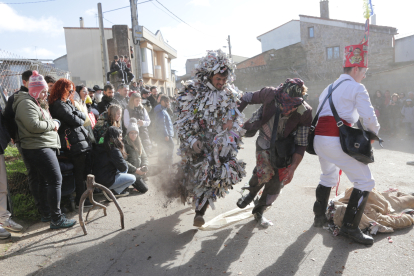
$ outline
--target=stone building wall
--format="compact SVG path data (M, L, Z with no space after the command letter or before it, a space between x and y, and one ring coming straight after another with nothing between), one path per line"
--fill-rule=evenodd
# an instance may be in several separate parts
M341 73L345 46L359 44L364 36L364 31L361 27L362 24L352 23L357 28L346 28L301 21L301 42L306 53L306 59L309 70L306 75L307 79L313 81L329 79ZM392 28L376 26L371 26L369 40L368 65L370 71L380 71L394 62L393 33ZM339 46L340 53L338 59L327 60L327 47L334 47ZM314 38L308 38L308 27L314 27Z
M277 86L288 78L298 77L304 80L308 87L309 91L319 95L327 85L337 78L342 72L343 55L345 46L360 43L364 35L364 24L327 19L323 20L326 24L316 24L322 19L305 16L301 16L301 42L278 50L269 50L238 65L235 84L238 88L244 91L254 91L266 86ZM394 62L393 34L397 30L393 28L373 25L370 29L368 64L369 68L368 76L364 81L369 91L378 90L388 90L393 89L397 91L405 91L414 85L412 78L408 75L413 72L414 67L400 68L402 65ZM326 47L339 46L339 58L330 60L327 59ZM308 27L314 27L314 38L308 38ZM394 78L399 83L392 84ZM259 66L255 64L264 64Z
M248 59L237 64L237 69L241 69L251 67L255 67L262 66L266 65L266 62L265 57L267 52L268 51L264 52L263 53Z
M396 93L414 91L414 62L409 63L394 63L382 71L372 72L368 71L367 77L362 82L368 90L369 94L373 94L377 90L383 91L388 90L392 93ZM267 70L267 68L258 69L249 71L246 69L240 70L236 70L236 77L235 85L240 89L244 91L256 91L266 86L277 86L288 78L298 77L296 74L288 69L281 69L274 71ZM308 80L304 77L305 84L309 89L308 93L313 97L318 97L327 86L338 78L342 72L339 72L338 75L328 79L320 80Z
M306 54L301 42L278 50L270 50L265 52L260 55L266 65L241 68L238 66L236 70L236 76L235 85L243 91L252 91L267 86L277 86L288 78L297 77L301 77L307 71L306 64ZM244 61L249 63L250 60Z

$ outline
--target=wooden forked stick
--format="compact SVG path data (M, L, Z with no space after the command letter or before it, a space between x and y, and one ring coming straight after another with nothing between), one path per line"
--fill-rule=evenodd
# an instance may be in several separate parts
M79 221L80 225L83 229L84 235L87 235L87 231L86 226L83 220L83 215L84 203L87 197L88 197L93 206L87 213L85 221L87 221L90 211L96 207L98 207L104 210L104 216L107 216L106 206L96 202L93 198L93 192L95 187L96 187L106 192L108 196L112 199L116 206L120 214L121 220L121 228L124 229L124 215L122 210L117 200L111 191L106 187L102 185L95 182L95 176L91 174L87 176L87 189L83 194L80 200L79 207Z

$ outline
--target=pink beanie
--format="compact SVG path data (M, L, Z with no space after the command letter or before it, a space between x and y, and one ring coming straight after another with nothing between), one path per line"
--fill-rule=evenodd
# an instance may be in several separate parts
M32 75L29 79L29 93L31 96L37 100L40 94L40 92L44 90L45 88L47 91L48 87L48 86L42 75L40 75L37 71L33 71L32 74Z

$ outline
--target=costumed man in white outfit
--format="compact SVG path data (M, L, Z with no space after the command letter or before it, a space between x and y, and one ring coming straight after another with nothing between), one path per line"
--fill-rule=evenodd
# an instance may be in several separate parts
M362 216L370 191L374 188L375 182L369 167L365 164L360 162L343 152L340 142L339 133L339 128L332 112L329 104L324 104L321 110L319 120L315 130L314 149L319 158L322 172L319 184L316 190L316 201L313 208L315 216L314 221L314 227L322 227L327 221L325 214L330 194L331 188L337 185L340 169L345 173L354 186L340 230L340 234L348 236L357 242L369 245L373 244L373 238L362 233L358 226ZM345 46L344 61L344 73L333 83L333 87L339 84L332 94L333 103L339 116L345 125L353 126L361 117L365 128L377 135L380 127L367 90L361 82L365 77L367 70L367 44ZM329 87L327 87L320 96L318 110L328 94Z

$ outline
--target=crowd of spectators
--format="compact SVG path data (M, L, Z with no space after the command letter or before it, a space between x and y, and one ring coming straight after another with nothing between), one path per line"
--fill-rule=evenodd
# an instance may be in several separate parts
M371 95L371 103L374 108L380 124L381 126L381 134L390 134L394 135L399 134L409 136L414 136L414 92L408 92L407 95L403 92L399 93L392 93L387 89L384 94L379 89ZM307 101L313 108L313 116L315 116L319 103L318 95L314 96L309 94Z
M27 169L29 185L42 222L49 222L52 229L72 227L77 221L67 218L61 210L62 168L61 160L65 160L73 165L73 172L76 209L78 208L80 199L86 188L86 175L91 174L95 175L95 181L109 188L117 198L129 195L128 188L132 185L139 193L146 193L149 188L147 184L147 173L155 168L160 171L172 166L174 143L173 114L169 103L175 99L159 93L156 86L145 86L142 80L129 84L122 84L115 89L111 83L107 83L102 89L96 84L92 89L82 85L76 86L72 81L65 79L56 80L52 77L39 75L36 71L25 71L22 75L23 85L19 90L7 98L1 94L4 104L1 109L0 140L0 239L8 238L11 231L22 231L22 226L11 220L11 215L7 210L7 181L4 157L4 149L11 143L15 144L21 155ZM149 164L149 155L155 155L154 147L158 148L158 161L156 165ZM120 58L116 57L113 64L123 66ZM92 207L91 203L87 199L83 206ZM132 76L122 73L129 81ZM112 200L106 193L102 192L107 199Z
M408 92L407 96L402 92L398 94L396 93L392 93L387 90L383 93L378 89L371 98L371 101L381 126L381 131L387 133L395 135L396 134L402 134L408 136L414 136L414 92Z

